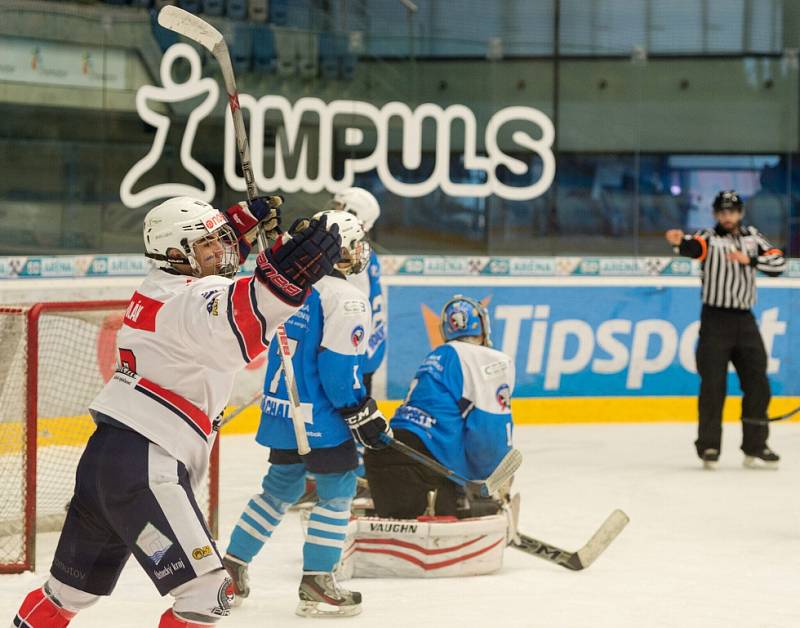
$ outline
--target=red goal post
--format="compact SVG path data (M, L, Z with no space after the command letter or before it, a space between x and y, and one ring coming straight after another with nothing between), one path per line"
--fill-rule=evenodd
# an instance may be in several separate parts
M127 300L36 303L24 306L0 306L0 573L15 573L35 569L36 534L60 530L74 486L75 471L79 457L94 428L87 406L114 371L117 357L116 334L122 323ZM217 535L219 462L219 442L218 438L212 453L207 489L196 495L199 505L205 509L212 534Z

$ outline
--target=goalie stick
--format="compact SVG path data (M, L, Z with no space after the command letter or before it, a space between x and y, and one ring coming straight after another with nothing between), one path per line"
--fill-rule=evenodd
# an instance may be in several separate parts
M614 510L585 545L575 552L564 550L522 533L514 529L510 545L518 550L554 563L574 571L586 569L603 553L629 522L629 518L621 509ZM498 465L494 472L484 482L468 480L424 454L385 434L381 438L389 446L407 455L421 464L469 490L486 497L494 493L510 479L521 464L522 454L518 449L512 449ZM518 500L517 513L514 518L518 518Z
M227 45L221 33L203 19L176 6L167 5L158 13L158 23L162 26L198 43L210 51L219 64L228 98L234 126L234 132L248 200L253 200L257 195L250 157L249 145L239 102L234 73ZM276 333L290 404L291 417L300 456L306 455L310 450L292 362L292 352L285 328L283 324L277 327ZM259 230L258 239L261 250L266 251L268 247L266 236Z
M753 424L765 425L772 422L780 421L788 419L800 412L800 407L798 407L793 410L787 413L778 416L772 417L757 418L743 417L742 420L743 422Z
M469 480L424 454L386 434L382 434L381 439L390 447L408 456L424 466L445 477L468 490L483 497L488 497L499 490L502 486L508 482L522 463L522 455L519 450L513 449L503 458L489 477L485 481Z
M511 546L526 553L559 565L570 570L577 571L588 568L605 550L619 534L629 522L629 517L621 510L617 509L613 511L585 545L576 551L572 552L564 550L524 534L517 532L516 538L512 539Z

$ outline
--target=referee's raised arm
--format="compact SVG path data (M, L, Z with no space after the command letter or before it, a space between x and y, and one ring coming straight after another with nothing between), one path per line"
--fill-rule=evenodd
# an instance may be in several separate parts
M707 255L708 245L708 234L701 232L689 236L679 229L673 229L666 232L666 239L673 247L674 254L697 259L703 261Z
M727 363L732 362L739 377L743 393L742 417L766 418L770 395L770 386L767 377L767 354L751 308L756 304L756 269L774 277L784 272L786 262L781 250L772 246L755 227L742 224L744 209L740 196L735 191L722 191L715 198L713 208L716 225L689 236L679 229L668 230L664 236L676 254L700 260L702 270L702 308L696 362L701 381L698 407L699 413L698 437L694 444L705 468L713 468L718 462L721 447L722 413L727 387ZM777 466L780 457L767 446L768 426L743 422L742 449L745 455L744 466Z

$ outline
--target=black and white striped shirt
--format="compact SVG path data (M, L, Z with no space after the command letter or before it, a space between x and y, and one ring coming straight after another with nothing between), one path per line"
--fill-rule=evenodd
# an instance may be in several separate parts
M755 227L742 225L734 232L727 232L719 224L715 227L703 230L691 235L686 235L678 248L679 254L698 259L702 262L702 300L705 305L730 309L749 310L756 304L756 269L770 276L778 276L785 270L786 261L781 250L772 246ZM750 264L746 265L728 259L727 255L734 251L742 251L750 257Z

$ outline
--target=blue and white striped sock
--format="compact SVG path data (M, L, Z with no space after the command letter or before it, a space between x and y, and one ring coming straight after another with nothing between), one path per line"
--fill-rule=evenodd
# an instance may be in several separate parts
M261 549L266 541L270 538L286 512L287 504L272 500L266 495L254 495L248 503L232 533L227 552L246 562L250 562Z
M341 558L342 548L345 542L350 514L350 499L345 500L334 500L316 505L311 511L306 539L303 550L304 572L332 572Z

